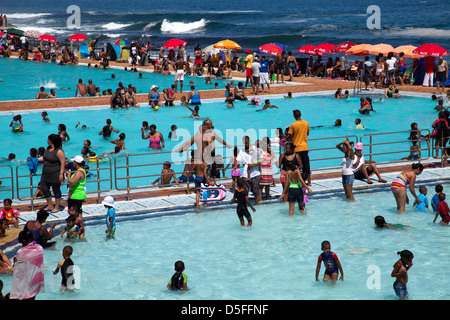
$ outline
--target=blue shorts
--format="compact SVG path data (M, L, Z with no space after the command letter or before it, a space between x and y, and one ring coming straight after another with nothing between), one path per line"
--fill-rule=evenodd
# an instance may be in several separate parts
M324 274L329 275L331 277L332 274L339 274L339 270L337 269L332 268L334 269L330 270L326 269Z
M342 184L353 185L354 181L354 174L350 174L352 175L342 175Z
M394 282L393 287L396 294L399 298L403 298L407 296L408 295L408 291L406 285L402 285L396 282Z
M187 176L183 175L182 175L178 178L176 179L181 183L187 182L188 181ZM189 178L189 182L194 182L195 180L193 176L190 176Z
M202 184L206 183L206 181L205 177L195 177L195 188L197 189L201 189L201 184L204 183Z

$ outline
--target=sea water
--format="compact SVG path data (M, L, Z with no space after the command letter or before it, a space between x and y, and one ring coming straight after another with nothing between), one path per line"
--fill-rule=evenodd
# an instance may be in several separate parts
M450 266L446 250L450 242L448 235L450 229L433 222L434 214L431 209L419 213L411 204L404 213L397 213L394 199L387 184L385 190L377 192L355 193L356 202L346 202L343 195L326 196L310 195L306 208L306 215L301 215L296 207L293 217L288 215L288 203L258 205L252 215L253 227L241 227L234 206L223 209L204 209L199 213L192 213L188 210L182 215L165 216L151 219L124 221L119 211L115 239L106 240L104 223L86 225L86 241L67 242L55 232L56 248L44 250L45 293L38 295L37 299L154 299L158 300L177 299L243 300L248 299L301 300L392 300L396 299L392 286L395 279L391 277L393 265L399 258L396 252L408 249L414 254L413 266L408 272L409 280L408 284L409 298L416 300L447 300L449 282L441 273ZM65 245L73 246L72 258L79 271L79 289L72 293L61 293L59 287L61 276L51 274L62 257L61 252ZM331 250L337 254L344 272L344 280L334 284L322 282L324 269L321 265L319 281L314 278L323 240L331 242ZM181 259L185 264L189 290L183 293L167 291L166 286L174 271L174 263ZM406 227L399 229L377 229L373 218L382 214L388 223L401 224ZM11 275L0 275L4 285L3 293L9 292L12 279ZM428 199L432 199L435 182L426 184L429 190ZM444 184L444 192L449 186Z

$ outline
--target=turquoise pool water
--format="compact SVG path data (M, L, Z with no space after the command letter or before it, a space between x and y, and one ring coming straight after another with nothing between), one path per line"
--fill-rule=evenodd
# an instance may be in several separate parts
M16 59L0 59L1 80L0 85L0 101L13 100L21 100L34 99L41 86L45 87L47 94L51 89L55 89L58 98L74 97L77 83L80 78L87 84L89 79L92 79L94 84L100 88L100 92L109 89L115 90L121 81L126 88L130 84L136 87L138 93L149 93L151 85L156 85L160 87L160 93L165 88L169 88L174 82L174 75L166 76L149 72L142 72L142 79L139 78L139 72L123 71L124 67L130 68L129 63L124 63L121 69L112 68L107 70L90 68L85 66L73 65L61 65L49 63L38 63L31 61L23 61ZM198 90L213 89L215 81L219 84L219 88L225 88L226 80L212 80L212 84L206 85L204 77L193 77L185 76L183 91L189 91L190 86L188 85L191 79ZM115 79L111 79L111 74L115 74Z
M343 200L343 195L330 197L311 195L306 207L307 215L303 216L296 211L293 217L288 215L288 204L279 203L258 206L253 214L253 227L241 227L233 206L227 209L207 209L198 214L192 213L141 220L118 221L115 239L106 241L104 232L106 228L103 223L86 226L86 241L77 241L71 245L74 249L72 259L80 269L81 289L72 294L59 292L61 276L51 274L61 257L62 248L69 243L57 236L55 250L44 250L45 278L46 292L37 297L43 300L64 299L98 299L215 300L226 299L235 300L258 299L289 300L392 300L396 299L392 286L394 279L390 276L393 264L399 259L397 252L408 248L414 255L413 265L409 272L408 292L411 300L448 300L449 280L441 275L450 265L446 248L450 245L449 228L432 223L434 216L431 210L419 212L410 206L401 215L396 212L394 198L386 185L386 191L355 194L356 202L350 203ZM340 259L344 272L344 280L333 285L315 281L316 263L324 240L330 241L332 250ZM173 265L178 259L185 262L189 291L181 293L167 291L166 286L173 273ZM402 229L376 229L374 223L375 215L383 215L388 223L398 223L409 226ZM10 291L12 276L0 275L4 285L4 294ZM434 183L427 183L429 201L433 195ZM323 265L318 279L322 279L324 270ZM450 185L444 183L444 193Z
M200 116L211 119L216 130L231 145L242 144L242 136L248 134L253 142L266 136L273 137L275 128L288 126L294 121L291 110L298 109L302 110L302 118L310 123L311 128L309 149L332 148L329 150L318 150L310 152L311 165L312 169L340 166L342 155L334 146L343 138L320 141L315 139L329 137L355 136L359 138L370 133L379 133L409 130L411 122L417 122L420 129L429 129L438 115L433 110L435 103L431 99L407 97L396 100L389 100L373 104L376 112L369 115L359 115L359 101L338 101L328 96L304 96L291 99L271 99L271 103L280 107L262 112L256 112L261 106L251 106L246 102L237 101L234 109L227 108L223 102L203 103L200 108ZM142 140L140 131L142 120L155 125L166 139L166 147L163 151L170 151L177 148L194 134L203 120L187 118L191 113L186 107L178 105L172 108L162 107L157 113L145 106L124 110L112 110L105 107L59 111L55 110L48 110L51 123L44 123L39 112L22 112L25 133L11 133L9 125L13 115L7 114L0 116L0 134L4 137L4 148L0 157L7 157L10 152L15 153L19 162L2 161L0 165L10 165L14 168L28 157L30 148L46 147L47 135L57 132L58 123L64 123L71 138L69 142L64 143L63 147L68 159L80 153L85 139L91 140L95 153L100 154L114 151L114 145L98 134L108 118L112 119L112 125L126 134L125 144L127 149L122 154L139 154L152 152L152 156L130 157L130 164L142 164L161 163L165 161L183 161L187 154L175 154L171 155L149 149L149 140ZM406 142L409 132L398 134L377 136L373 143L405 140L403 143L374 146L373 151L378 153L403 150L403 153L374 156L375 161L397 160L409 155L410 143ZM157 174L161 172L162 164L131 169L130 176ZM137 179L131 182L135 186L148 186L156 177ZM172 124L177 124L179 139L172 141L167 138ZM218 148L216 153L231 158L233 150ZM366 130L355 129L354 118L361 118ZM183 162L172 166L177 173L183 170ZM342 119L343 127L333 127L336 118ZM27 166L19 166L19 175L27 174ZM20 183L23 187L29 185L29 178L21 178ZM116 176L125 177L126 169L119 169ZM117 166L125 164L125 158L121 157L117 159ZM87 129L74 128L77 122L87 126ZM127 187L124 179L118 183L119 188ZM30 195L26 189L20 192L25 196ZM109 171L103 171L103 178L109 176ZM110 162L100 163L100 167L106 167ZM117 139L119 134L113 133L111 139ZM321 158L334 158L336 159L315 161ZM368 137L363 138L363 143L369 143ZM6 168L0 168L0 174L4 174ZM4 182L0 190L8 186Z

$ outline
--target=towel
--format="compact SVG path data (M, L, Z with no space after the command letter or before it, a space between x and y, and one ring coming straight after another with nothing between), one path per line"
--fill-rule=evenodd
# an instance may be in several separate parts
M14 269L12 285L10 296L11 299L28 299L36 296L38 293L45 292L44 285L43 262L43 247L33 241L28 245L19 249L16 256L17 260L14 264Z

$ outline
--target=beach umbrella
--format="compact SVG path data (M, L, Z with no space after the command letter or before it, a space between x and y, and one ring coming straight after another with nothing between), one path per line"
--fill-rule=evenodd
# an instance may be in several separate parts
M180 44L183 48L187 43L186 41L175 38L172 39L168 40L163 46L163 48L168 49L177 49L179 46Z
M425 56L432 56L436 57L449 55L449 52L444 48L443 47L436 44L427 43L418 47L414 50L413 51L414 54L417 54Z
M85 35L81 34L75 34L68 38L70 39L67 40L75 42L80 42L89 38Z
M335 50L336 45L329 43L322 43L317 46L316 45L316 50L325 53L334 53L334 48Z
M220 41L213 45L213 47L220 49L224 49L239 50L241 49L241 46L235 42L227 39L225 40Z
M345 53L346 51L354 46L356 46L356 44L351 42L345 42L337 45L335 49L334 48L335 53L339 54L340 53Z
M19 29L11 28L6 28L3 30L7 30L8 34L16 35L18 36L22 36L24 33L24 31Z
M316 49L316 46L310 45L307 45L303 46L297 50L297 53L300 53L312 55L318 55L322 56L325 54L321 51L317 51Z
M37 38L41 36L43 34L36 30L27 30L29 31L25 31L24 34L26 37Z
M53 42L57 42L57 41L53 36L44 34L44 35L39 36L37 39L37 40L42 41Z
M397 57L402 51L404 53L404 57L409 58L420 58L424 57L422 55L414 54L413 52L417 47L410 45L405 45L397 47L394 49L394 53Z
M259 52L260 50L263 54L264 53L272 55L276 55L280 54L283 50L277 45L270 43L266 44L265 44L259 47Z
M127 40L120 39L118 40L113 44L116 45L120 45L125 46L129 45L129 42L125 41Z
M371 45L369 44L359 44L361 45L356 45L352 47L345 52L346 55L362 56L367 55L363 53L363 50L367 47Z
M374 55L383 54L383 56L387 56L389 52L394 52L394 48L391 45L387 44L379 43L381 44L372 45L367 47L363 49L363 53L366 55Z

